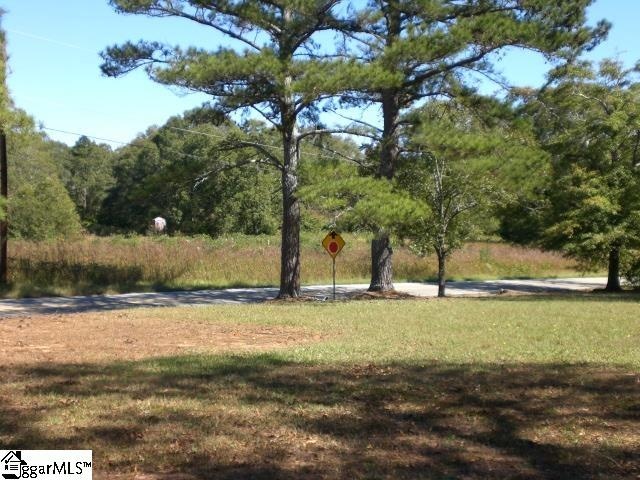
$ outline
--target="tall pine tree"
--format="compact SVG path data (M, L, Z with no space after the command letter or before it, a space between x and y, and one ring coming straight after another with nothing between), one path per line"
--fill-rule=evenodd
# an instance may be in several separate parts
M437 0L428 2L412 0L370 0L365 7L354 13L355 20L346 33L344 55L356 50L369 73L360 77L363 81L349 99L354 104L378 104L382 112L383 125L379 132L379 158L377 177L390 180L394 178L402 150L403 113L426 98L465 96L469 79L478 75L495 77L491 60L507 46L541 52L550 59L563 60L575 58L581 50L593 47L607 33L609 25L603 21L593 28L585 27L585 10L594 0L566 0L555 2L544 0ZM381 228L372 243L372 274L370 290L387 290L392 288L392 252L388 232Z
M277 167L281 172L282 194L282 229L280 297L297 297L300 293L300 207L298 197L298 170L301 140L325 129L317 129L317 102L342 90L341 82L349 76L340 71L344 63L326 55L316 40L317 33L339 27L334 11L340 0L219 1L183 0L110 0L118 12L163 17L178 17L209 27L224 34L237 45L236 49L222 48L212 51L200 48L183 49L150 42L127 43L109 48L104 53L103 73L110 76L118 76L142 66L151 78L158 82L208 94L217 99L221 107L228 112L241 109L259 112L279 133L283 145L280 152L256 141L236 139L236 145L258 150L266 161Z

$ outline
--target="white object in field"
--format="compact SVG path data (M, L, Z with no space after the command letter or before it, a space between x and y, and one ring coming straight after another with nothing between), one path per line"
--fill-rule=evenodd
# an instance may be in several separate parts
M157 217L153 219L154 224L153 227L155 232L158 233L162 233L165 231L167 223L165 219L161 217Z

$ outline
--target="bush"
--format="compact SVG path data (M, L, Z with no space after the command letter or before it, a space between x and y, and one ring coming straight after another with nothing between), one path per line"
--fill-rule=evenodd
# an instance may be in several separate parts
M640 250L628 250L623 253L621 260L621 269L622 275L630 285L637 288L640 287Z
M41 240L72 236L81 232L80 220L74 205L60 181L56 178L44 178L33 184L21 184L9 199L8 217L10 225L11 236L33 240Z

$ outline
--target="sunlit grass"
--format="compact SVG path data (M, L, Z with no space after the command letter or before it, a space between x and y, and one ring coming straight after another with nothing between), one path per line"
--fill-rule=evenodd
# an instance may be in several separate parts
M164 310L131 313L140 316L151 315L169 320L175 315L194 321L206 320L251 325L282 325L315 330L327 336L327 341L306 344L282 354L285 359L297 362L390 362L415 363L428 362L483 363L489 362L592 363L640 367L640 295L630 294L610 296L580 294L563 296L510 297L501 299L458 299L322 303L283 305L250 305L240 309L233 306L190 308L185 311Z

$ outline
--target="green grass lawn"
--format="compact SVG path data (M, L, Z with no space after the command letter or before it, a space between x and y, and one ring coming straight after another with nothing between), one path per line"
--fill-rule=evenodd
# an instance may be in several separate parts
M213 323L239 337L246 328L251 339L260 328L297 336L297 341L282 349L243 353L200 350L170 357L160 350L143 359L117 361L82 361L83 349L76 350L77 361L26 362L0 368L0 444L8 448L92 448L98 478L299 479L458 479L631 479L640 476L640 295L626 294L429 300L283 304L142 310L99 314L101 321L121 321L125 325L142 325L150 319L186 330ZM132 349L142 339L131 338Z

